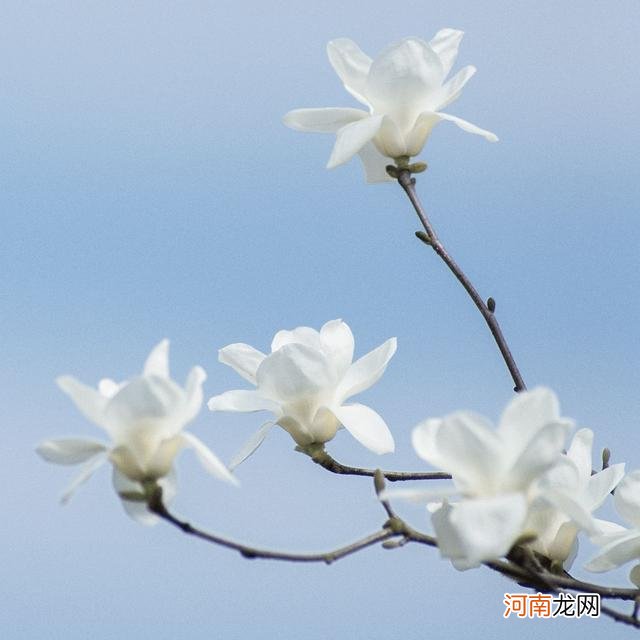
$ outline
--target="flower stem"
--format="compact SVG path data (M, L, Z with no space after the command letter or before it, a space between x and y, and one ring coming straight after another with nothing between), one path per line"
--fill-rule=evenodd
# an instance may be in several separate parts
M513 357L495 315L495 302L491 297L485 302L463 271L443 246L422 205L415 188L415 178L413 178L409 169L399 169L397 173L397 180L407 195L412 204L425 231L425 235L417 235L421 239L431 247L447 266L469 295L485 320L505 362L514 383L514 391L519 392L525 390L526 386Z

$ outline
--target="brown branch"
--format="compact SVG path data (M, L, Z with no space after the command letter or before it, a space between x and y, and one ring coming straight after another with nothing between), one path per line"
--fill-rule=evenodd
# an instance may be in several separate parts
M435 251L447 266L469 295L485 320L505 362L514 383L514 390L518 392L527 389L495 315L495 302L492 297L485 302L463 271L443 246L422 205L415 189L415 178L412 178L410 169L390 166L388 170L396 179L407 195L412 204L426 233L418 232L418 237Z

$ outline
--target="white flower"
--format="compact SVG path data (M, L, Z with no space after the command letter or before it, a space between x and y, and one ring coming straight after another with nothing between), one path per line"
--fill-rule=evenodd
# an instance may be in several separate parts
M327 167L332 168L345 162L358 152L363 163L368 183L390 180L385 170L389 158L397 159L415 156L419 154L434 126L442 120L451 121L465 131L483 136L490 141L498 141L495 135L455 116L440 111L459 97L464 86L477 70L472 66L465 67L450 79L444 82L455 61L463 31L442 28L429 43L412 37L390 45L374 60L361 51L356 43L346 38L337 39L328 43L327 49L330 62L349 93L368 108L368 112L360 109L346 108L298 109L285 114L284 121L287 126L302 131L336 133L337 139Z
M617 487L614 494L614 504L617 511L630 526L628 529L617 524L604 521L597 521L600 532L591 538L592 542L602 547L599 553L584 567L590 571L597 572L605 572L616 568L632 560L640 560L640 470L636 470L625 476ZM630 579L636 584L640 583L640 576L637 568L633 568Z
M46 461L66 465L85 464L80 474L63 495L62 502L68 501L77 488L82 484L107 460L112 463L114 487L122 499L125 510L134 518L146 524L151 524L157 520L142 501L126 499L123 495L142 494L144 481L157 481L163 488L163 498L168 501L175 494L174 459L182 448L189 447L194 450L205 469L220 479L233 483L238 483L221 461L197 437L183 431L185 425L195 418L201 408L203 396L202 387L206 374L201 367L194 367L189 373L184 390L169 377L168 351L169 343L165 339L152 350L145 363L143 375L119 384L109 379L102 379L97 390L82 383L70 376L61 376L56 382L86 417L106 431L112 441L110 445L87 439L61 439L42 442L36 450Z
M534 483L558 461L568 432L573 423L560 417L558 400L550 389L538 388L517 395L504 410L497 430L483 417L470 412L457 412L443 418L426 420L414 429L412 437L413 445L418 455L435 467L451 474L456 490L439 492L446 499L440 504L431 504L432 519L441 555L450 559L456 568L465 569L505 555L523 532ZM387 494L417 499L424 498L433 501L437 496L437 491L403 490ZM453 503L448 500L452 494L459 494L463 499Z
M562 456L556 465L541 479L536 488L537 495L531 506L525 529L536 534L536 539L531 545L532 549L553 560L563 563L566 568L570 567L576 555L578 546L577 535L581 528L592 534L596 531L597 525L591 514L602 505L609 494L621 480L624 474L624 463L616 464L592 475L592 460L593 432L588 429L580 429L575 435L566 455Z
M244 343L231 344L219 351L219 361L231 367L241 376L256 386L256 390L233 390L211 398L208 403L210 410L248 412L266 410L275 414L274 423L267 423L250 439L231 464L232 469L254 452L262 442L273 424L277 423L291 435L297 444L303 447L316 443L324 443L332 439L342 424L365 447L379 454L394 451L393 439L385 422L375 411L361 404L343 404L347 399L370 387L380 378L396 349L396 338L391 338L377 348L353 363L354 339L349 326L340 320L326 322L319 332L309 327L299 327L291 331L283 330L276 333L271 345L271 354L267 355Z

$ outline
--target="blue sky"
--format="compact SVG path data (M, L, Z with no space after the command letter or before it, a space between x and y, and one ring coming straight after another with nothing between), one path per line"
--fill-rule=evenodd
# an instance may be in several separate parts
M510 584L482 570L459 574L433 552L412 548L391 552L374 549L327 568L257 563L189 539L167 527L143 528L124 516L103 469L64 509L56 502L72 471L44 464L32 451L38 440L62 435L99 435L52 383L57 374L70 373L89 383L136 374L150 348L165 336L172 340L172 369L180 380L196 362L207 369L206 396L239 386L237 375L215 361L218 347L242 340L265 350L276 330L344 318L354 330L357 355L396 335L399 350L382 380L361 398L384 416L396 436L397 453L379 460L341 432L329 449L341 461L366 466L422 468L410 445L410 430L419 420L467 407L495 418L510 396L510 380L478 312L431 253L412 237L418 223L397 185L365 186L357 162L326 172L333 137L297 134L281 125L282 114L295 107L356 106L337 80L325 56L326 41L348 35L371 54L406 34L428 38L445 25L466 30L457 67L474 63L479 71L449 111L499 134L494 146L445 122L437 127L423 154L430 170L418 179L421 195L442 238L485 296L494 296L500 321L528 385L549 384L559 395L564 413L596 431L596 447L608 446L631 469L640 467L640 400L638 270L640 172L637 112L640 5L634 1L404 2L397 11L390 2L346 3L329 0L321 4L206 2L5 2L0 12L0 300L0 378L5 394L2 459L4 522L0 535L4 550L0 626L10 638L167 638L368 637L467 637L469 625L481 622L486 637L539 637L542 624L502 621L502 595ZM293 451L288 435L278 431L238 471L242 489L229 488L205 475L185 452L178 465L181 486L175 510L205 527L262 546L302 550L330 549L376 529L383 520L368 480L330 476ZM227 460L262 420L262 416L211 414L203 409L192 430ZM545 625L569 638L611 631L628 638L632 633L607 621L553 622ZM429 526L421 509L401 507L414 526ZM625 585L624 570L610 579Z

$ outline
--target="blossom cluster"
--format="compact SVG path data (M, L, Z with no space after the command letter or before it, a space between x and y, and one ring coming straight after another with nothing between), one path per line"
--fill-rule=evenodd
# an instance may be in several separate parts
M370 451L381 455L394 452L394 439L384 419L373 408L349 400L380 380L397 348L394 337L354 361L354 337L348 325L340 319L327 322L318 330L304 326L275 333L268 354L244 343L233 343L219 350L219 361L235 370L252 388L229 390L208 399L210 411L267 412L271 414L227 466L200 439L184 429L201 411L206 374L200 366L192 368L183 387L170 378L167 339L152 348L141 374L123 382L103 378L95 389L68 375L56 381L83 415L102 429L110 441L81 438L42 441L36 450L47 462L83 467L62 498L64 502L105 463L111 464L114 488L128 514L149 525L157 519L149 509L150 488L160 487L166 504L176 493L175 460L181 449L192 449L205 470L224 482L239 484L233 470L256 450L273 427L280 426L302 451L325 446L343 429ZM555 565L569 567L575 558L580 532L601 548L585 567L594 572L607 571L640 558L640 470L626 474L622 462L593 471L593 431L583 428L574 432L574 421L561 416L557 395L546 387L519 392L506 406L495 429L488 419L466 410L423 421L413 431L412 441L416 454L435 469L451 474L451 483L433 488L385 491L381 499L404 498L425 503L441 555L462 571L507 556L520 542ZM456 100L476 69L468 65L447 80L456 59L463 32L444 28L428 42L410 37L388 47L373 60L352 41L341 37L328 43L328 58L347 91L369 110L349 108L297 109L286 114L284 123L297 130L336 133L336 141L328 165L334 167L359 154L370 182L390 180L384 166L391 159L401 168L420 153L436 123L445 120L494 142L496 135L441 110ZM628 527L596 518L594 514L614 491L614 505ZM631 569L631 580L640 587L640 564Z

